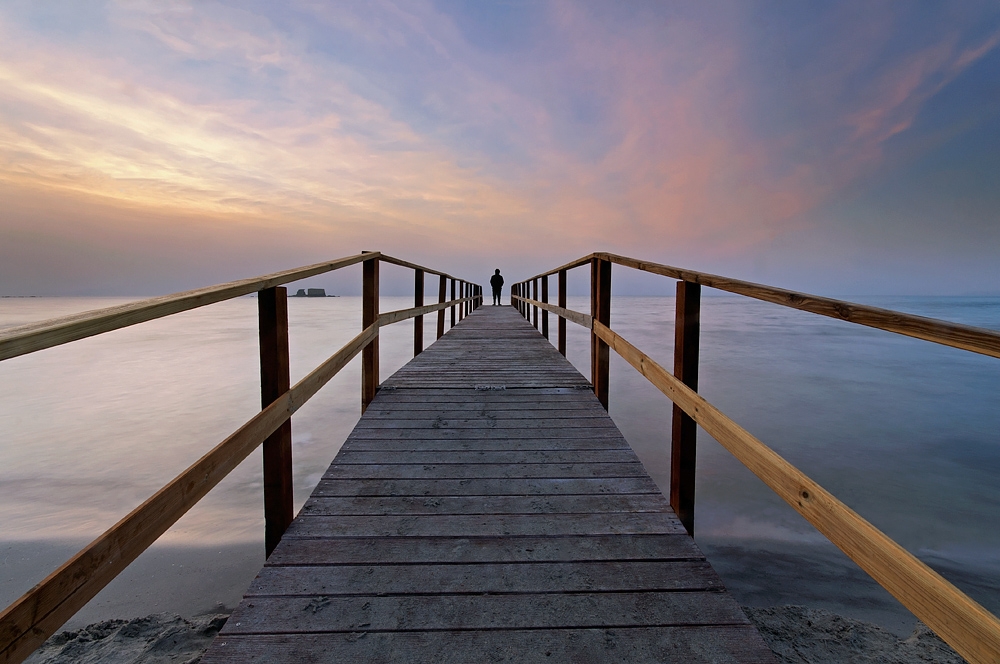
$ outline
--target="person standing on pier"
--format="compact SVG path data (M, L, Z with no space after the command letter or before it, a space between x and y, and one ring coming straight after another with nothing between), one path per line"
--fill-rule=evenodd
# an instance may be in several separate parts
M500 304L501 293L504 280L500 273L500 269L496 269L494 274L489 281L492 288L493 298L493 305L495 306Z

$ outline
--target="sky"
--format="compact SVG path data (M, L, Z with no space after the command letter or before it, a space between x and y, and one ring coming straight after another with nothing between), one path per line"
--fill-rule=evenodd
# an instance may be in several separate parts
M483 283L500 266L511 282L599 249L825 295L1000 294L1000 5L994 2L571 2L559 0L488 2L47 2L4 0L0 4L0 295L155 295L258 274L376 249ZM635 278L620 267L614 272L617 292L671 291L672 285ZM359 291L359 275L353 273L317 280L346 295Z

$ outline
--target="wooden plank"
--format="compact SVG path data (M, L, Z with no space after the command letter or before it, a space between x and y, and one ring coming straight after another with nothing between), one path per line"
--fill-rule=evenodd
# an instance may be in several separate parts
M528 425L520 418L516 419L465 418L401 419L384 420L363 419L358 422L357 429L373 428L381 430L394 429L473 429L484 428L493 429L522 428ZM558 418L541 416L530 418L530 426L535 430L555 428L563 430L576 428L593 429L615 429L613 422L608 420L589 418Z
M366 451L344 450L338 456L339 465L429 464L502 464L547 463L565 464L574 463L633 463L639 461L631 449L622 448L614 450L542 450L520 451L507 450L435 451L419 451L397 452L388 457L383 451Z
M456 514L476 515L493 514L564 514L634 512L663 512L669 504L661 494L648 493L629 495L511 496L456 496L434 497L422 496L400 497L334 497L314 496L307 501L300 513L305 516L365 515Z
M507 428L503 429L477 428L457 429L382 429L374 428L357 430L351 434L351 440L387 440L391 439L414 440L440 440L444 441L477 439L484 440L520 440L537 438L539 434L530 427L518 429ZM585 439L622 440L620 432L610 428L592 429L583 428L563 429L545 429L544 436L549 439L573 439L578 440Z
M660 492L654 482L647 476L631 477L565 478L492 478L444 479L382 478L321 480L313 494L315 496L399 496L468 495L483 496L514 495L559 495Z
M381 595L427 594L429 588L436 594L496 594L558 592L577 592L720 591L723 584L705 560L700 561L552 562L493 564L457 564L297 566L269 566L252 582L247 592L246 597L286 596Z
M285 534L286 538L404 536L426 536L475 537L540 535L556 536L567 535L642 534L677 534L686 532L675 516L660 513L562 515L557 519L536 515L378 515L329 517L302 515L295 519Z
M617 450L631 449L626 442L620 439L604 438L591 438L561 439L556 442L549 438L483 438L442 440L437 438L423 439L377 437L375 438L352 438L341 446L342 451L388 453L418 451L423 452L478 451L548 451L557 452Z
M639 477L647 475L640 462L625 462L621 463L536 463L513 466L509 464L392 464L368 465L332 465L323 476L324 479L369 479L374 478L397 479L416 479L537 478L631 477Z
M624 339L605 326L595 323L595 331L622 356L782 498L944 640L970 662L1000 661L1000 620L876 528L709 403Z
M484 629L620 627L695 625L738 625L749 623L734 601L726 594L710 591L694 592L591 593L554 594L383 596L253 597L255 611L248 611L243 603L236 609L223 628L221 636L234 634L331 632L452 629Z
M512 307L479 307L385 383L230 620L231 627L218 638L203 661L238 661L255 653L228 646L243 640L252 642L275 661L292 652L327 660L343 656L346 661L437 661L435 641L414 640L414 635L512 635L533 640L549 632L584 636L594 629L615 640L616 630L631 630L614 652L633 662L633 652L661 653L664 635L674 638L671 651L694 653L687 661L716 661L738 652L739 661L774 661L630 448L580 374ZM340 635L344 645L377 637L387 650L352 650L329 639ZM461 661L490 661L489 652L462 651ZM511 356L531 364L528 370L510 365ZM601 661L607 657L591 653L580 661ZM691 637L674 634L680 624Z
M773 657L754 628L748 625L724 625L720 626L661 626L649 628L541 629L524 630L373 632L361 627L356 632L283 635L226 635L218 640L224 646L210 650L202 660L203 664L234 661L251 663L281 661L286 662L411 662L445 664L476 662L522 662L528 664L559 662L595 663L600 662L628 662L632 664L659 664L663 662L705 662L759 664L773 664Z
M664 562L686 560L704 560L704 556L687 534L646 534L642 535L591 535L552 537L546 536L456 538L452 537L406 537L338 538L332 547L330 540L314 539L290 540L279 545L264 566L325 565L344 565L462 563L494 563L626 561Z

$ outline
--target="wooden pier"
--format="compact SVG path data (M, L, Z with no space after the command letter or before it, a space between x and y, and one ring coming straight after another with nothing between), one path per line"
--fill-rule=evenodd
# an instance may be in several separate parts
M364 252L311 265L1 330L0 361L242 296L257 293L261 380L261 410L0 613L0 664L21 663L256 449L262 449L266 564L204 662L457 661L774 662L774 658L694 544L697 426L704 430L971 664L1000 663L1000 620L698 394L700 294L705 287L1000 359L1000 331L976 328L608 253L593 253L509 286L511 307L484 307L481 285L379 252ZM353 266L362 268L362 331L292 386L289 379L288 324L285 285ZM293 519L291 418L314 394L360 355L362 418L297 518ZM670 458L669 501L660 493L607 414L610 354L614 352L673 403L672 430L663 450ZM676 280L673 372L611 329L611 265ZM414 360L379 385L379 329L413 319ZM414 308L379 312L379 266L414 272ZM590 382L565 361L567 322L582 326L590 336ZM590 268L590 314L567 309L567 272ZM423 316L436 315L436 343L424 349ZM436 277L437 302L425 303L428 276ZM550 315L555 318L556 349L548 344ZM551 277L557 278L556 303L549 302Z
M773 655L711 568L596 397L588 381L511 306L479 308L386 381L203 660L205 664L228 662L519 662L524 661L605 662L774 662Z

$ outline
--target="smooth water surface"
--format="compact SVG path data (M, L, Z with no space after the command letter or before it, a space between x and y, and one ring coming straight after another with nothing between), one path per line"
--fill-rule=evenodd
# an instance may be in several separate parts
M1000 581L1000 361L739 297L704 297L702 316L700 393L869 520L997 612ZM0 604L7 604L229 434L259 409L256 299L244 297L0 363ZM696 537L739 600L752 604L806 603L868 618L905 632L913 619L713 440L699 437ZM259 453L255 453L80 615L76 622L169 609L189 614L238 599L262 561L262 490ZM296 507L304 501L360 415L359 363L357 358L292 419ZM612 354L610 412L661 488L668 487L670 403L629 366ZM289 299L292 383L360 332L360 298ZM612 327L665 366L672 367L673 299L614 297ZM1000 298L887 298L871 304L1000 330ZM121 303L117 299L0 299L0 327ZM381 330L383 380L412 355L412 322ZM569 358L589 376L588 333L570 323ZM382 311L411 307L409 298L382 298ZM425 341L433 340L434 316L425 317ZM587 311L586 299L570 298L570 308Z

